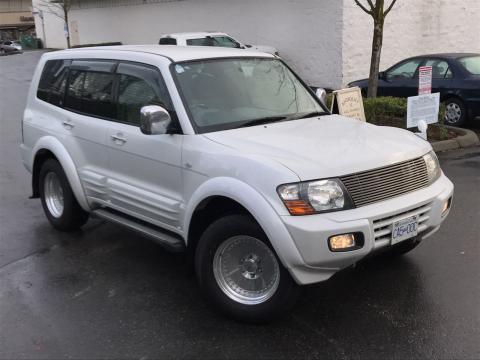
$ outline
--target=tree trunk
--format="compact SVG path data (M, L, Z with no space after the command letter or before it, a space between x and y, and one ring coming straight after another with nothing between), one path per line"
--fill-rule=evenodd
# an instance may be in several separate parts
M370 72L368 86L368 92L366 96L375 98L377 95L379 72L380 63L383 40L383 36L384 20L382 15L382 19L374 19L374 29L372 45L372 52L371 59Z
M64 13L65 27L66 34L67 48L71 48L70 37L69 23L68 12L68 8L67 8L64 3L63 9Z

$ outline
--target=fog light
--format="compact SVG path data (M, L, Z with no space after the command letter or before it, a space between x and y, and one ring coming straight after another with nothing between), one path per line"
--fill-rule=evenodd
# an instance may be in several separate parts
M331 251L345 251L350 250L357 247L355 236L354 234L342 234L344 235L339 235L333 236L329 238L329 246Z
M448 211L450 209L451 203L452 198L449 198L444 204L442 210L442 216L444 216Z

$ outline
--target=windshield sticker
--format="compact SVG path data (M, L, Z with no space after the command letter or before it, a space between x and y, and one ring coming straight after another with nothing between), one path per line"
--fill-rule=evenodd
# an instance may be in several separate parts
M185 71L183 67L184 66L178 65L176 65L175 68L176 72L179 74L183 73Z

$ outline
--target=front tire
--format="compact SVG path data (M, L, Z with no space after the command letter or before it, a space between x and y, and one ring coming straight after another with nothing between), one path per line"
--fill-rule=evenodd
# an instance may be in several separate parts
M228 215L213 222L202 235L195 253L195 269L198 282L202 291L214 308L226 315L239 321L255 323L269 322L293 306L298 295L299 288L279 260L261 227L249 215Z
M455 126L459 127L464 125L467 119L467 110L463 102L456 98L450 98L445 101L446 112L445 117L445 125Z
M54 159L48 159L43 164L40 171L39 178L40 195L42 204L45 214L52 226L61 231L70 231L78 229L88 221L89 214L82 209L78 203L74 195L64 171L62 167L58 161Z

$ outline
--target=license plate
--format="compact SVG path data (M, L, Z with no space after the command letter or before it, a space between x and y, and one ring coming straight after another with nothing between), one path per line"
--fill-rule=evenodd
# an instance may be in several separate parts
M415 216L407 218L398 221L393 224L392 235L392 239L391 244L393 245L398 243L416 236L418 233L418 216Z

